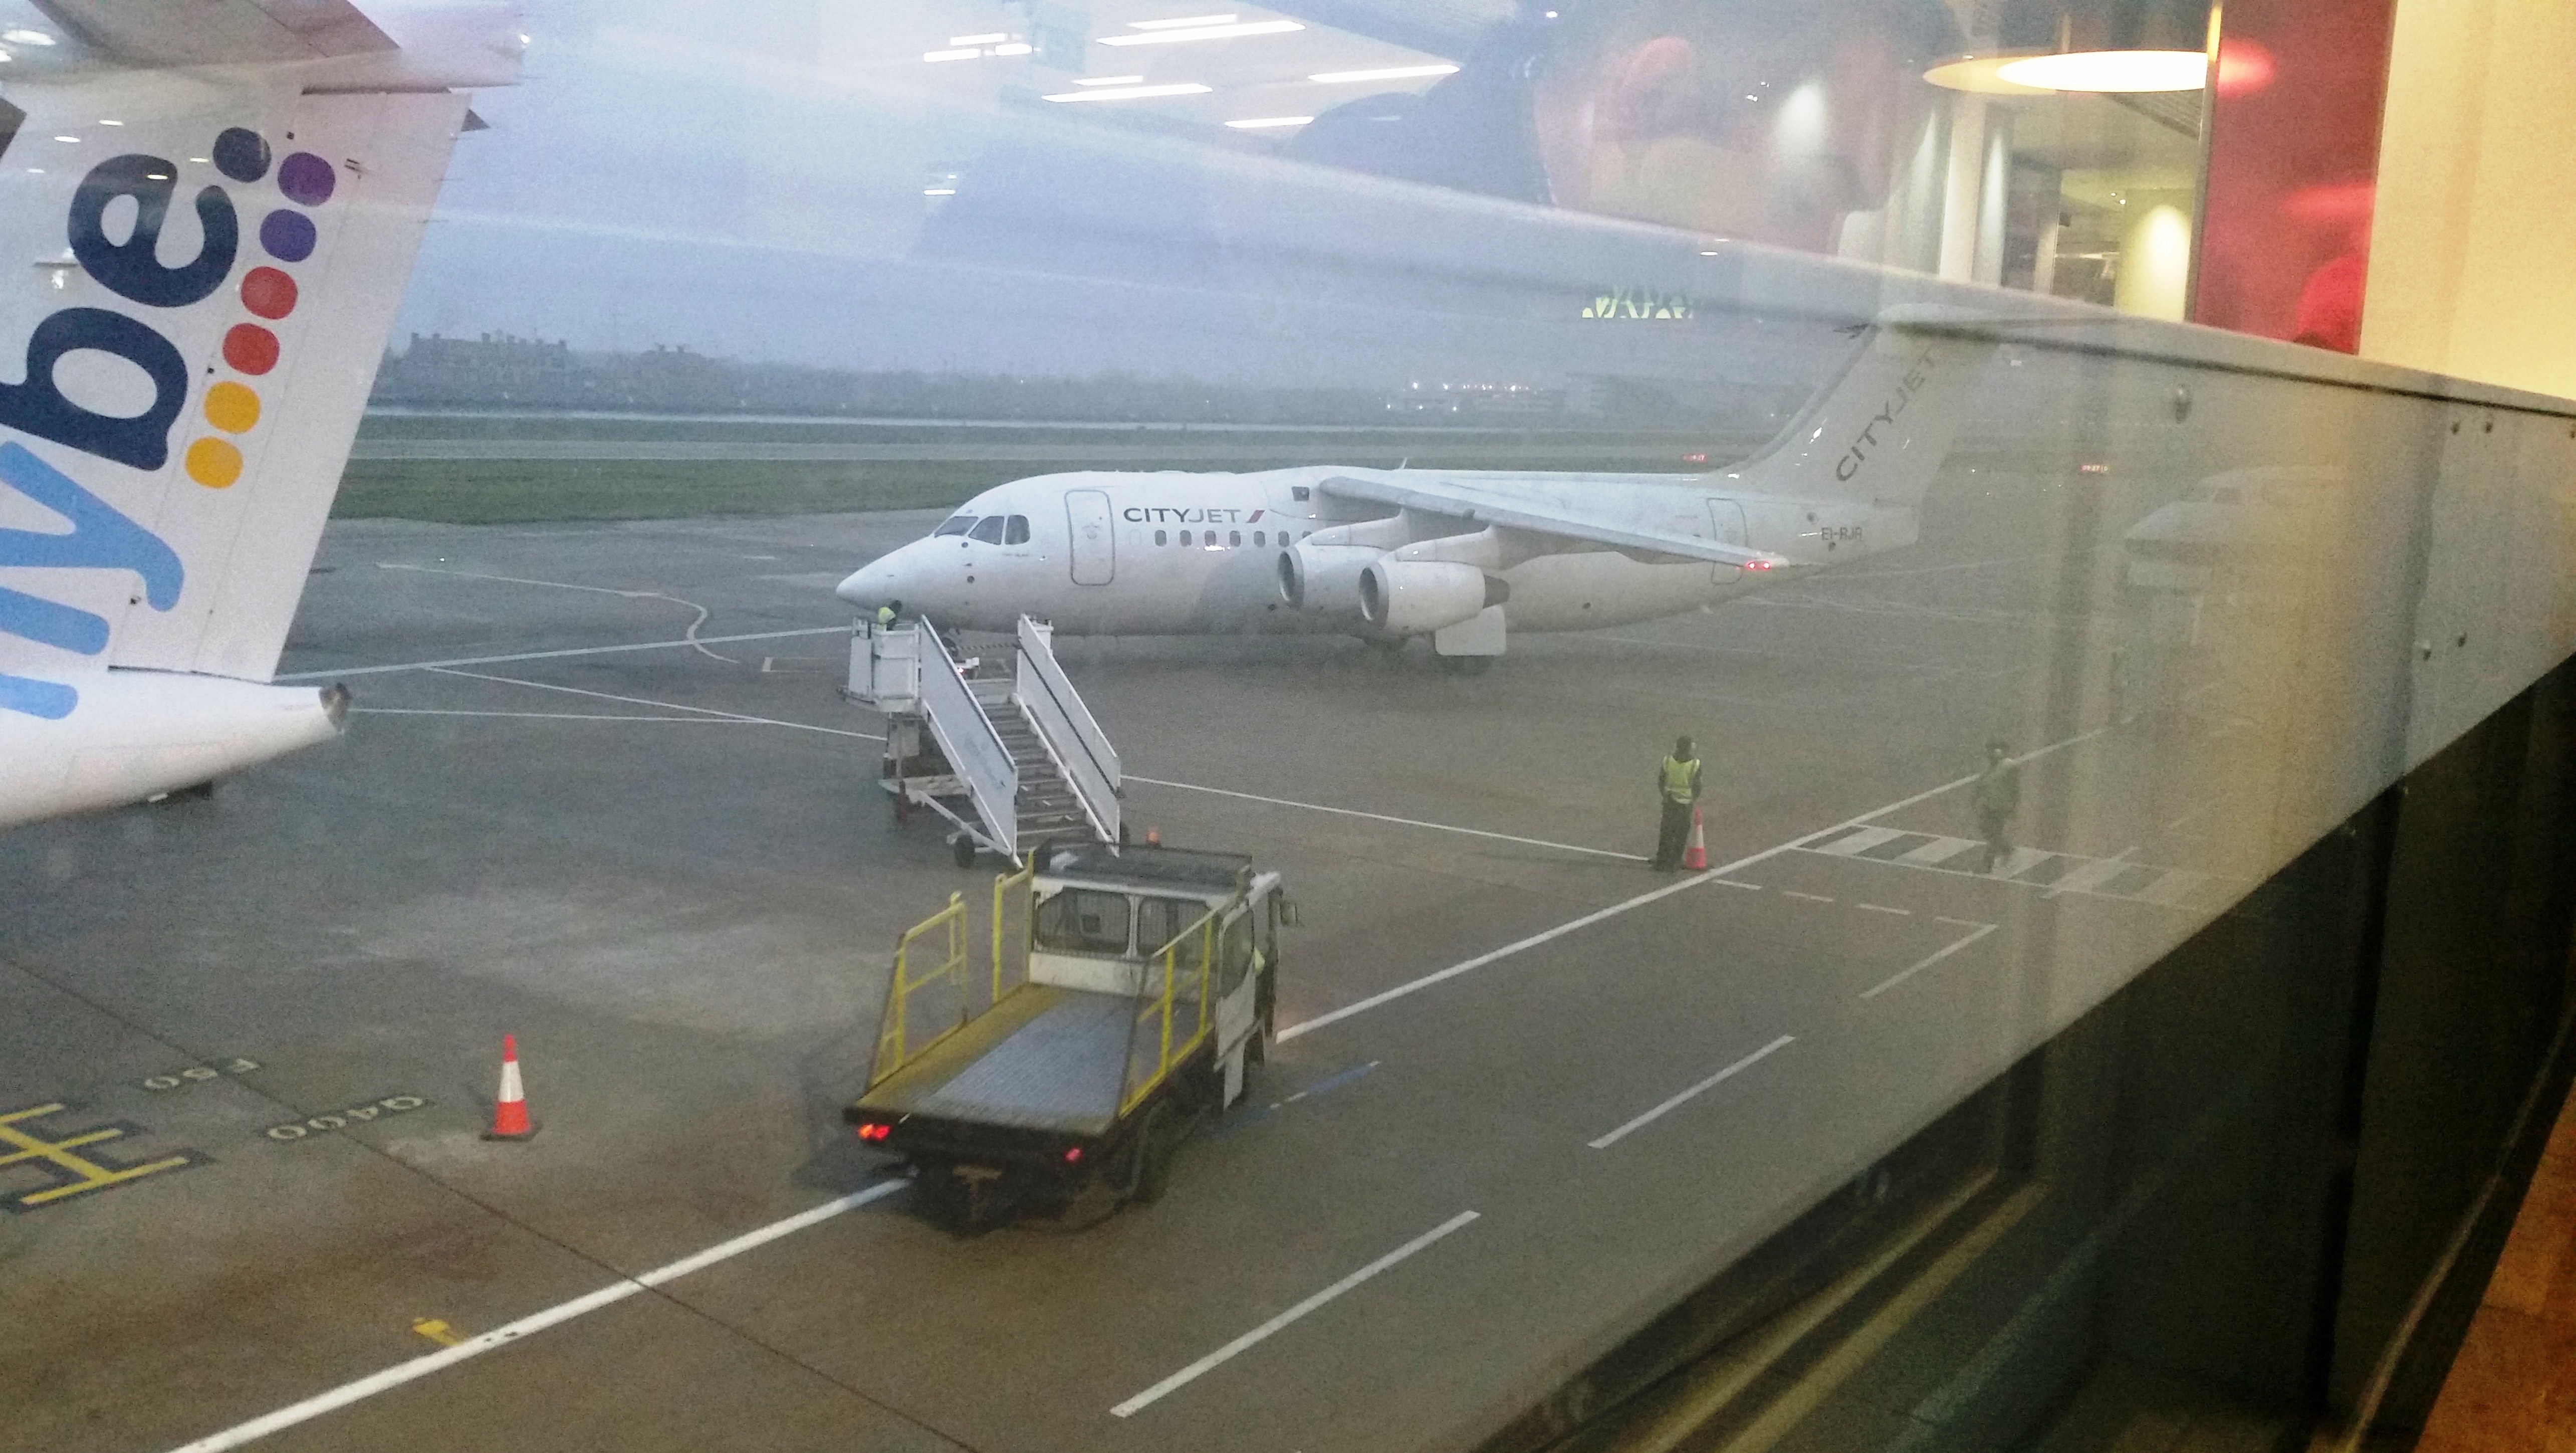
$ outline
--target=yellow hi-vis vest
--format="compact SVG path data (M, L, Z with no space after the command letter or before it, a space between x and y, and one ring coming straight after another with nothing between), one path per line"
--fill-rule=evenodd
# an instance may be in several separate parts
M895 623L897 617L894 609L890 606L881 606L877 614L877 622L880 627L889 627Z
M1673 802L1691 802L1696 796L1702 763L1695 758L1686 761L1667 757L1661 765L1661 783L1664 796Z

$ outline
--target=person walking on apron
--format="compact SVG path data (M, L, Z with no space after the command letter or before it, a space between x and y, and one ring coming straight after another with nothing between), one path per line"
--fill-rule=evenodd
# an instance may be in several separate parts
M2012 853L2011 818L2017 810L2020 795L2018 763L2010 756L2007 742L1992 740L1987 745L1987 763L1973 782L1972 797L1985 849L1981 872L1993 873L1999 861L2009 861Z
M1659 840L1652 866L1658 872L1678 872L1702 788L1702 766L1690 737L1678 738L1673 753L1660 764L1657 782L1661 805Z

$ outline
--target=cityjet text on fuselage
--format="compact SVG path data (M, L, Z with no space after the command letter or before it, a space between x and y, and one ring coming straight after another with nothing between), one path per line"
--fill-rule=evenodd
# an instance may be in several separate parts
M1132 523L1205 524L1209 523L1250 524L1259 520L1268 512L1263 508L1250 509L1218 507L1153 507L1132 506L1122 509L1123 518Z

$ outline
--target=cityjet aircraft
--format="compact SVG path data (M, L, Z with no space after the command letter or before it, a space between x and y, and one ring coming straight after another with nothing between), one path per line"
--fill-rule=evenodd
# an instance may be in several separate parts
M1005 631L1024 612L1072 634L1345 633L1392 644L1423 635L1449 666L1476 670L1504 651L1509 632L1586 630L1679 614L1772 581L1914 543L1920 502L1956 432L1994 342L1948 330L1933 310L1893 310L1868 327L1843 370L1764 451L1730 468L1689 476L1308 467L1242 474L1082 472L1029 478L980 493L928 537L892 551L843 580L836 594L867 610L895 602L944 626Z
M371 3L374 19L341 0L195 0L180 8L112 0L47 0L43 17L7 34L6 100L0 100L0 255L36 264L0 278L0 338L25 340L20 383L0 384L0 827L184 790L337 734L348 703L345 690L269 686L455 136L469 124L463 87L513 81L522 38L509 7Z

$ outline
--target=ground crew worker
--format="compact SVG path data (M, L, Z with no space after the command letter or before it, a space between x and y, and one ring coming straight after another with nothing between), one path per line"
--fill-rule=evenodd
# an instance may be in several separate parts
M876 622L880 632L890 629L896 622L902 612L902 602L898 598L881 605L876 615Z
M2011 854L2010 821L2019 803L2019 765L2010 755L2007 743L1998 739L1987 743L1987 763L1974 780L1972 797L1985 847L1982 872L1992 873L1999 860L2008 860Z
M1651 866L1657 871L1671 872L1679 870L1702 787L1702 766L1689 736L1678 738L1672 755L1662 761L1657 778L1661 804L1661 817L1658 847Z

